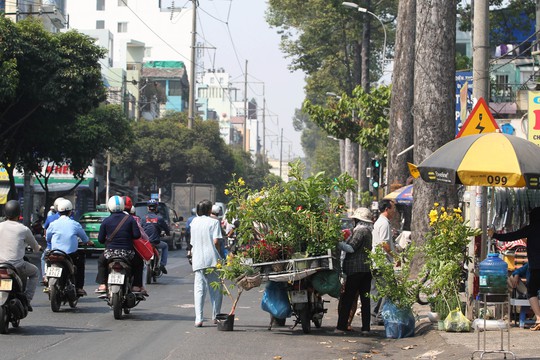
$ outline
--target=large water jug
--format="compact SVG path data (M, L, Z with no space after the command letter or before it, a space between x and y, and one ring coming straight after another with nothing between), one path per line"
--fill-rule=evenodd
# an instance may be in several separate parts
M495 253L489 253L486 259L479 264L479 292L485 294L506 294L508 291L507 281L508 271L508 265Z

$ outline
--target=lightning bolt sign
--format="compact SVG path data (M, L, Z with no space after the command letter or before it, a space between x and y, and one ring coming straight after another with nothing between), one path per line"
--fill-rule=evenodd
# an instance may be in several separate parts
M483 98L480 98L463 125L460 131L456 137L458 138L463 136L486 133L495 132L499 129L499 127L490 111L486 102Z

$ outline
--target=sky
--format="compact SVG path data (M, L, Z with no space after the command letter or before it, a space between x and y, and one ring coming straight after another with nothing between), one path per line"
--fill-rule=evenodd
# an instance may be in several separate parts
M205 68L224 68L231 76L232 81L238 87L243 89L245 63L247 59L248 87L248 99L255 98L261 108L263 103L263 82L266 102L266 146L269 157L280 158L280 132L283 127L283 160L288 160L303 155L300 139L301 133L294 130L292 120L296 108L300 108L304 97L304 74L298 71L293 73L287 68L290 62L278 47L280 38L275 29L271 29L264 19L267 5L265 0L199 0L197 31L199 42L204 41L204 45L215 49L206 49L202 59Z

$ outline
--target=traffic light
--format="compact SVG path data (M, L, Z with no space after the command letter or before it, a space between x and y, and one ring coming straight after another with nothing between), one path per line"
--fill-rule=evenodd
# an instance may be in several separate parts
M376 190L379 188L380 184L380 172L381 162L377 159L372 159L371 164L372 171L371 172L371 181L372 187Z

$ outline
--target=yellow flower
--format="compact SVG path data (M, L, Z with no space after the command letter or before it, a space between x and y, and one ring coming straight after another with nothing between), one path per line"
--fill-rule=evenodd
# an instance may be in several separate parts
M221 269L222 267L222 265L219 261L216 265L217 270L218 269Z
M430 221L430 225L432 225L437 221L438 217L438 212L434 209L430 211L429 215Z
M445 208L443 207L441 207L441 211L444 212L445 210Z
M255 203L258 203L261 199L261 197L257 197L256 199L255 197Z
M439 205L439 203L435 202L434 205L434 207L438 207Z
M243 178L239 178L238 180L238 184L241 186L244 186L245 184L245 180L244 182Z
M225 195L229 195L230 193L229 189L225 189L224 192Z
M453 209L454 213L458 213L461 214L462 213L461 209L457 208L455 208Z

